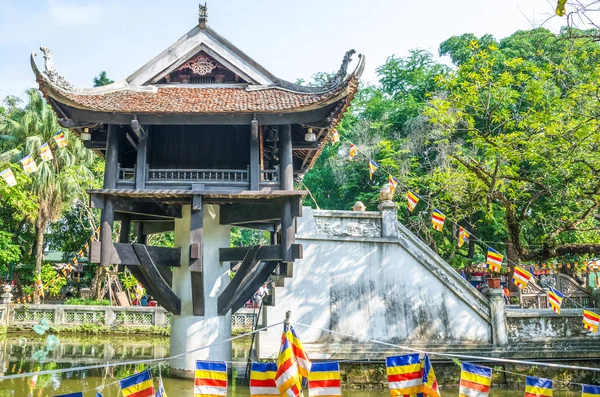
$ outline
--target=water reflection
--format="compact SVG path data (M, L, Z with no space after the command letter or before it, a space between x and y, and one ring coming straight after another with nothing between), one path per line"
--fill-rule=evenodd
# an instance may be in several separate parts
M164 337L134 336L124 337L106 336L75 336L59 335L60 343L49 353L44 363L37 362L31 358L36 352L46 348L46 336L35 337L33 332L22 335L12 334L0 340L0 372L4 375L69 368L96 364L168 357L169 351L169 339ZM116 367L59 373L0 381L0 397L50 397L60 394L85 391L84 397L95 396L94 388L102 387L103 397L122 397L116 381L147 367L143 366L124 365ZM168 368L162 368L161 372L165 376L164 383L167 393L170 397L193 396L193 381L167 378ZM249 347L249 338L233 341L234 373L243 374ZM343 397L380 397L389 396L389 391L343 390ZM491 397L523 397L523 390L509 390L496 388L491 391ZM233 383L229 389L229 397L249 397L249 389ZM580 392L554 392L555 397L580 397ZM442 397L457 396L459 391L455 389L442 389ZM157 367L152 372L155 379L159 375Z

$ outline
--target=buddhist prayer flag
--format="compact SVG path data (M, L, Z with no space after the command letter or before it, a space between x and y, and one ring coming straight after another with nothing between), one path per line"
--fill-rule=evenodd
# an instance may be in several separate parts
M497 252L497 251L490 247L488 247L487 260L486 259L487 268L495 272L499 272L501 268L503 260L503 255Z
M552 397L552 380L527 376L525 384L525 397Z
M582 388L582 397L600 397L600 386L588 385L584 384Z
M459 392L459 397L488 397L491 385L492 369L490 368L464 362L461 366L461 376Z
M312 363L308 379L309 397L334 397L341 396L341 380L339 364L338 362L324 362L322 363Z
M66 146L67 145L67 141L65 136L63 132L61 131L60 131L53 137L57 145L57 147L61 148Z
M388 180L390 187L391 192L394 193L399 183L398 179L397 179L391 175L388 175Z
M227 396L227 363L220 361L202 361L198 360L196 363L194 397L198 397Z
M39 274L38 273L38 277L36 285L37 289L37 291L40 297L42 297L44 296L43 291L43 284L41 279L41 275Z
M355 157L358 151L358 147L353 144L351 144L349 150L349 156L351 159Z
M469 232L467 231L462 227L459 228L458 242L458 246L459 248L463 246L468 240L470 236Z
M301 393L301 387L302 377L308 378L311 364L299 338L297 336L291 325L285 324L282 339L282 343L278 359L275 381L278 389L283 396L296 397Z
M149 369L139 373L118 381L122 392L124 397L154 397L154 388L152 379L152 375Z
M432 366L428 355L426 353L424 359L422 360L423 374L422 383L423 381L423 395L426 397L441 397L439 390L439 386Z
M77 393L73 393L60 395L54 396L57 397L83 397L83 393L81 392L75 392Z
M10 187L16 186L17 184L15 177L11 169L9 168L8 168L1 172L0 171L0 176L2 176L2 177Z
M412 212L418 204L420 197L411 191L409 190L407 193L408 204L408 208L410 212Z
M30 174L36 171L37 171L37 166L35 162L35 161L31 155L29 155L20 160L20 161L26 174Z
M584 309L583 318L583 324L584 328L592 332L597 332L599 324L600 324L600 315L597 314L588 310Z
M277 363L263 363L253 362L252 364L250 378L250 397L258 397L281 396L279 391L275 382L275 378L277 370Z
M51 150L48 144L49 143L44 143L40 148L40 154L41 158L45 161L50 161L54 158Z
M158 386L157 392L155 397L167 397L166 391L165 391L162 379L162 377L159 377ZM102 397L101 395L98 397Z
M103 397L101 393L99 392L97 392L96 397Z
M443 230L443 228L446 216L440 211L436 209L433 209L432 214L432 226L434 230L441 231Z
M388 384L391 396L395 396L416 397L422 393L423 385L423 376L420 358L418 353L408 355L389 357L386 358L386 364L388 380Z
M373 175L377 170L379 167L379 165L374 161L370 159L369 160L369 166L370 180L372 180Z
M340 141L340 136L338 132L339 131L334 130L332 134L331 140L332 144L334 144Z
M522 289L526 288L529 282L533 277L533 275L529 272L518 266L515 266L514 269L512 281L515 285Z
M560 311L562 302L564 298L564 295L559 291L551 287L550 287L548 291L548 304L551 309L556 313L560 315Z

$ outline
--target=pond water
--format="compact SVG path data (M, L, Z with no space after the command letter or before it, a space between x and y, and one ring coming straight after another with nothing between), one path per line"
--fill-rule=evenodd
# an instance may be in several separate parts
M0 375L7 375L58 369L66 369L83 366L95 365L108 362L123 362L168 357L168 338L141 336L120 337L110 336L91 336L59 335L60 344L47 353L47 357L40 360L40 352L46 351L46 337L37 337L33 333L18 335L13 333L0 340ZM134 373L136 369L145 369L141 366L125 365L106 369L94 369L82 371L73 371L0 381L0 397L50 397L61 394L84 391L84 397L95 397L95 388L102 386L103 397L122 397L117 384L117 380ZM163 380L168 397L193 396L193 381L163 377ZM234 371L243 371L250 341L241 339L233 342ZM379 397L390 396L388 391L348 391L342 392L345 397ZM525 393L521 390L492 389L491 397L522 397ZM249 397L249 389L231 384L228 395L234 397ZM581 393L554 392L555 397L579 397ZM443 389L441 393L445 396L458 396L458 389ZM158 376L158 370L154 369L154 378Z

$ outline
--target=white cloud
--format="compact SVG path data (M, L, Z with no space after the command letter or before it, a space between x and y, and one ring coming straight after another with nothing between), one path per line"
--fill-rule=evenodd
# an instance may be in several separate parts
M58 26L69 26L69 27L94 25L100 23L102 19L106 17L108 9L96 4L84 3L80 0L76 3L60 0L49 0L48 5L48 11L51 17Z

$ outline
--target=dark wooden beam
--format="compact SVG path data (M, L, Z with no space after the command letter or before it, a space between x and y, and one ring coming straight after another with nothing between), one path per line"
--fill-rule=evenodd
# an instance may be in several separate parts
M181 300L173 291L170 286L159 271L153 257L149 252L146 245L140 244L133 244L132 247L140 263L139 270L144 276L148 284L154 292L153 297L167 310L172 313L177 315L181 313Z
M170 267L179 267L181 260L181 250L177 248L147 246L147 250L153 258L155 262L161 266ZM115 243L109 257L112 264L133 265L139 265L140 263L131 244ZM101 242L92 242L90 248L90 253L89 255L90 263L98 263L100 259Z
M279 138L280 148L279 152L280 162L280 190L293 190L293 161L292 148L291 127L288 123L287 125L282 125L279 130Z
M281 208L281 260L286 263L293 262L292 247L295 240L295 234L294 219L292 215L292 205L290 200L286 200Z
M85 147L92 150L94 149L98 149L105 150L107 146L107 142L105 141L95 141L91 140L89 141L85 141L83 142L84 146Z
M254 247L249 247L243 260L239 268L234 277L223 291L218 298L218 309L217 311L218 315L226 315L231 308L232 303L236 300L236 294L241 283L249 273L259 262L257 259L258 254L260 250L260 246L252 246Z
M262 204L249 203L245 204L234 204L222 205L220 209L220 224L225 225L232 225L279 220L281 215L280 210L280 206L278 203L274 204Z
M251 229L260 230L270 232L275 232L277 227L275 222L271 222L273 223L245 223L240 225L241 227Z
M192 299L192 310L194 316L205 316L204 285L203 240L203 229L204 205L200 204L200 210L191 210L190 223L190 248L189 269L191 277Z
M181 218L181 207L177 205L160 203L150 201L146 202L119 197L113 197L112 200L114 211L128 214L147 215L155 217L171 219L176 218ZM95 195L91 196L90 206L93 208L98 208L103 209L106 201L102 201Z
M159 295L157 293L148 282L142 272L139 265L126 265L127 268L131 273L137 280L146 290L147 294L148 294L154 297Z
M294 141L293 140L292 145L293 150L316 150L320 149L321 146L319 142L314 142L298 141Z
M104 182L104 189L114 189L116 185L118 170L119 142L119 125L110 125L108 129L107 150L105 161ZM105 196L101 217L101 224L100 241L103 242L101 250L101 255L100 266L111 266L110 258L112 249L112 240L114 217L114 207L113 203L114 198Z
M236 247L232 248L219 248L219 262L238 262L243 260L251 247ZM257 260L264 261L278 261L282 260L282 252L281 245L268 245L266 246L261 246L257 255ZM293 244L291 250L293 259L302 259L303 253L301 244Z
M174 231L175 227L175 221L166 221L164 222L141 222L142 228L142 232L144 235L164 233L165 232Z
M144 130L140 128L138 139L137 153L135 169L135 189L145 189L146 174L147 152L147 147L148 137Z
M260 286L265 282L266 282L277 266L279 262L273 261L267 262L258 262L258 264L252 268L248 275L244 279L241 284L237 289L228 306L223 308L223 310L231 310L233 313L240 309L253 295Z
M249 172L249 176L250 190L259 190L260 175L259 142L259 128L257 120L253 120L251 124L250 141Z

